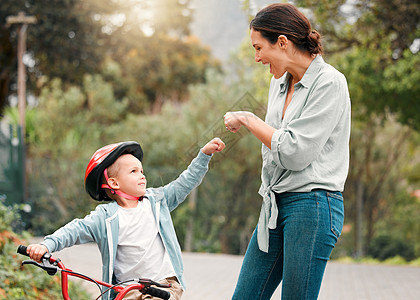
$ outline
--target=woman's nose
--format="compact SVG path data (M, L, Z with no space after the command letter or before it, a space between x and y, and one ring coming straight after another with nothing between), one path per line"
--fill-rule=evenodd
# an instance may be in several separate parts
M260 62L260 58L258 53L255 53L255 60L257 63Z

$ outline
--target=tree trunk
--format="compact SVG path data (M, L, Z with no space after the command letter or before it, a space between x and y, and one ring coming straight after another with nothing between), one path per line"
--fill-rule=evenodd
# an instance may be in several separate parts
M196 209L197 193L197 189L199 188L195 188L190 194L188 198L188 205L190 209L191 215L188 221L186 231L184 246L185 251L190 252L193 250L193 246L194 226L194 218Z
M363 210L364 184L363 182L360 178L357 183L356 202L356 207L355 230L355 247L356 251L355 256L357 258L361 257L364 255L363 246Z

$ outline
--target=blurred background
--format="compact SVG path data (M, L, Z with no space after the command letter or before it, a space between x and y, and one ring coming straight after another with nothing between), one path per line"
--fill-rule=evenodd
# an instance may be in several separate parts
M221 253L243 255L258 218L261 204L259 193L261 163L260 142L244 129L235 135L226 131L223 124L223 114L230 110L250 110L264 118L270 77L268 68L254 62L254 52L249 39L249 22L258 10L272 2L259 0L1 0L0 6L0 247L4 254L13 248L16 241L29 236L45 236L76 217L82 218L99 204L88 197L83 184L85 168L94 151L106 144L127 140L137 140L142 146L145 154L143 163L149 186L161 186L175 179L187 166L206 142L218 135L227 145L224 152L215 155L204 181L173 213L173 220L183 251ZM351 164L345 191L345 224L342 235L332 255L332 259L359 259L392 260L402 263L420 262L420 6L417 0L345 0L327 1L287 1L299 7L323 36L325 60L344 73L348 81L352 103ZM0 277L9 275L5 270Z

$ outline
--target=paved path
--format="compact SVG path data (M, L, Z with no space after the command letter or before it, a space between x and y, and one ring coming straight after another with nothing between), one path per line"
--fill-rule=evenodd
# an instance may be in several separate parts
M321 300L420 300L420 267L351 264L345 264L330 262L327 266L319 298ZM187 300L227 300L231 298L242 261L242 257L238 256L218 254L190 253L183 253L185 272L188 287L182 299ZM61 259L65 265L73 270L98 279L101 279L101 264L99 252L95 244L90 244L73 247L54 254ZM88 284L88 289L92 291L96 298L98 294L95 285ZM280 300L280 288L271 299Z

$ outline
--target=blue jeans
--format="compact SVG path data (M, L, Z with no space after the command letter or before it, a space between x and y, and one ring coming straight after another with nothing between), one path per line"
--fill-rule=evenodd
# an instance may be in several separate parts
M277 287L282 282L282 300L290 300L317 299L326 264L341 232L344 219L344 211L343 198L341 192L331 192L323 190L316 190L306 193L284 193L276 195L276 200L279 212L276 229L270 230L268 254L258 249L256 230L254 232L245 255L235 291L232 299L239 300L265 300L270 299Z

